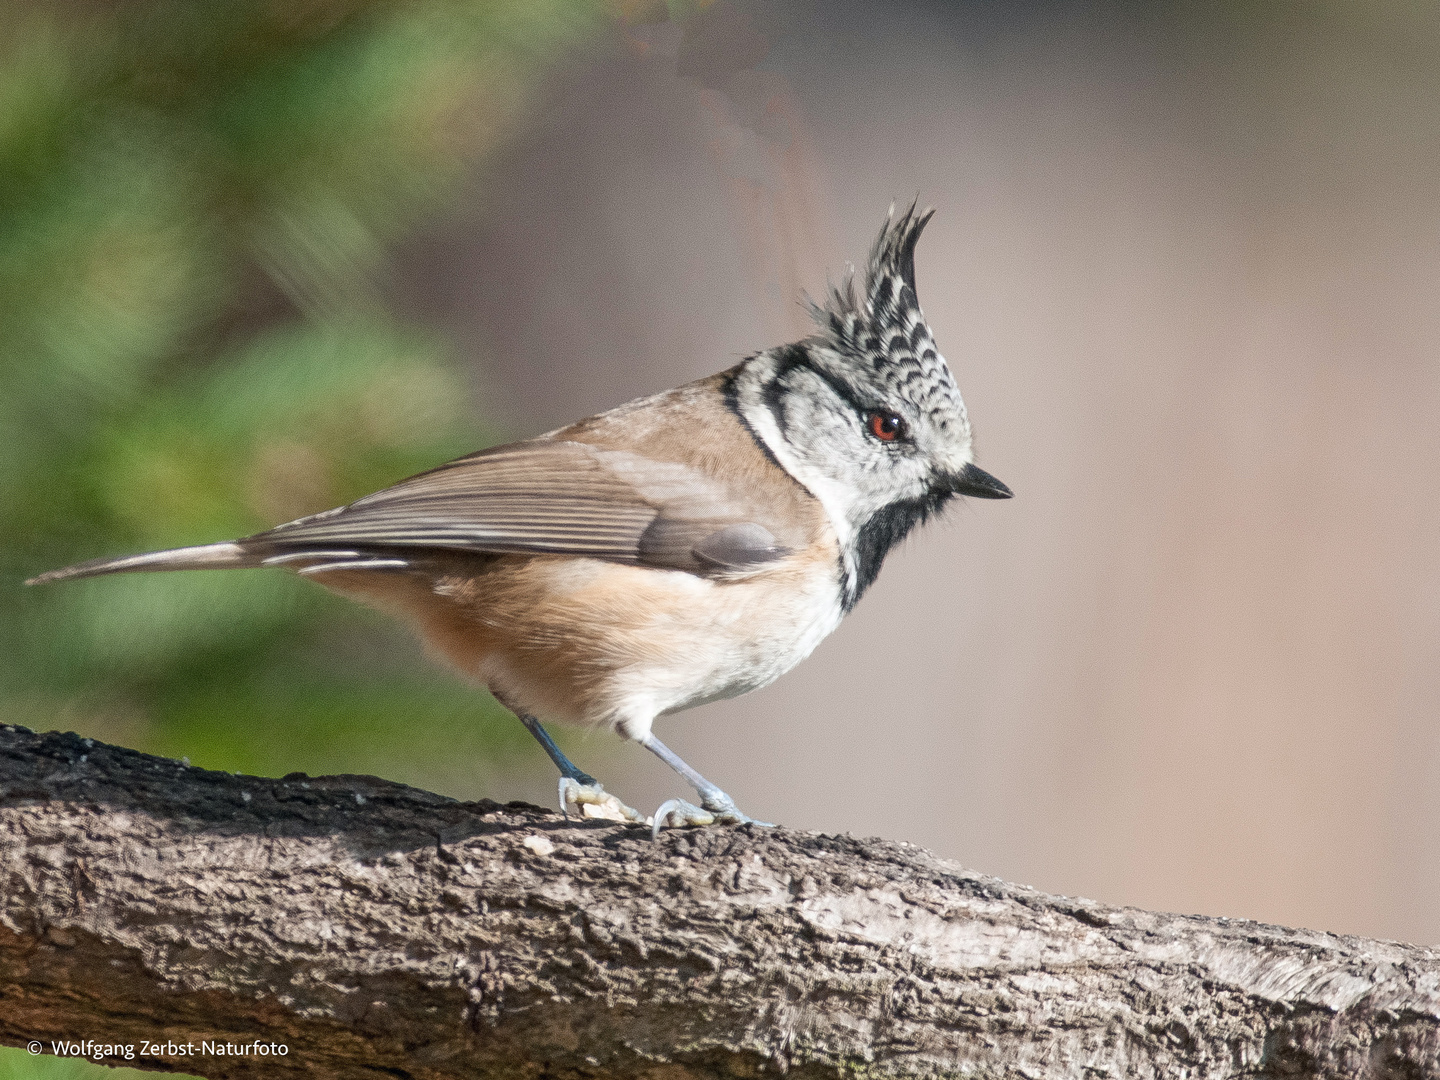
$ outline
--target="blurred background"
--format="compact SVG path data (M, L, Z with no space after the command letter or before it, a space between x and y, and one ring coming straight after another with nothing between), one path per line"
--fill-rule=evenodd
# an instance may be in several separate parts
M387 620L280 573L135 575L25 590L23 577L82 558L228 538L343 502L464 451L538 431L705 374L808 331L798 298L863 259L891 201L918 197L939 210L918 251L919 296L971 408L982 465L1017 491L1012 503L962 505L908 542L835 637L772 688L660 721L660 736L755 815L801 828L906 838L989 874L1111 902L1256 919L1433 944L1440 941L1440 304L1440 10L1428 4L1068 4L453 0L136 0L120 4L0 2L0 650L0 718L261 774L367 771L462 797L554 801L553 771L513 718L435 664ZM681 790L665 767L605 733L561 732L568 750L627 802L648 809ZM0 1076L57 1076L80 1068L5 1051Z

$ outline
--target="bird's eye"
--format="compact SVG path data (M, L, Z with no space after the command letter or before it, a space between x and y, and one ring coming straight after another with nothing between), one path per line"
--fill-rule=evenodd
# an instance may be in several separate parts
M893 442L905 433L906 424L902 417L895 413L882 411L869 414L867 422L868 428L871 434L882 441Z

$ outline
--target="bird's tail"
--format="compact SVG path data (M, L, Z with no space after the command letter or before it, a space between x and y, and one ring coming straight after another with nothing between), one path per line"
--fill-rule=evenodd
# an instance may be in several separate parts
M99 558L43 573L27 581L28 586L63 580L134 571L150 571L233 568L261 566L262 557L233 542L225 542L159 551L117 558Z

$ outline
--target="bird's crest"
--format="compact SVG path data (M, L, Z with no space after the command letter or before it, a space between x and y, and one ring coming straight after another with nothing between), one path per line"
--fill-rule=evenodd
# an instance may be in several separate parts
M858 295L853 271L840 285L829 290L824 304L809 304L821 332L810 340L812 356L841 378L865 384L888 400L908 400L931 417L931 423L941 431L953 432L957 439L968 440L969 428L962 398L917 300L914 258L917 241L934 211L918 211L914 201L897 216L893 206L872 249L864 277L863 294ZM826 353L835 358L834 364L820 360Z
M925 327L916 292L914 258L918 238L934 213L932 208L919 213L915 200L897 218L893 206L873 247L865 273L863 296L858 296L853 268L838 286L829 287L823 305L808 300L810 312L830 344L841 352L877 356L892 352L890 343L904 344L906 352L918 353L919 341L911 345L907 339L917 325Z

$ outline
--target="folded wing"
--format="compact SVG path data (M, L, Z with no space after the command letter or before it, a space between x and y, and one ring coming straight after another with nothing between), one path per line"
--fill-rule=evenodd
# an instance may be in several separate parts
M294 521L239 542L246 548L264 553L267 564L306 560L308 552L321 558L311 569L405 566L415 548L498 554L565 554L708 573L754 570L787 553L766 526L753 520L755 507L689 466L576 442L540 439L482 451L412 478L341 508Z

